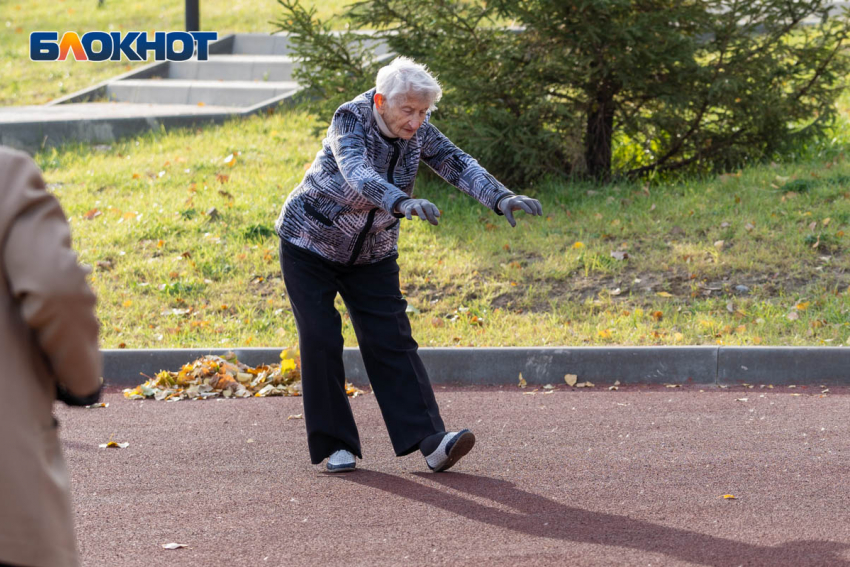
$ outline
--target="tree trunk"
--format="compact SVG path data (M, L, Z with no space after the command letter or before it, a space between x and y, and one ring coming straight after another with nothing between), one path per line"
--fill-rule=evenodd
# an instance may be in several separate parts
M585 138L585 161L589 177L602 181L607 181L611 175L612 141L614 114L614 99L615 89L610 85L603 83L596 92L588 116Z

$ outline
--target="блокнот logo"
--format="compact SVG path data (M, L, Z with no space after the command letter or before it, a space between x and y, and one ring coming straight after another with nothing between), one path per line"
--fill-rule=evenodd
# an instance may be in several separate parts
M149 39L147 32L130 31L123 35L119 32L92 31L84 33L81 38L76 32L65 32L60 42L58 32L38 31L30 33L30 59L34 61L48 61L65 60L70 50L77 61L120 61L123 53L130 61L148 60L147 53L153 50L155 61L183 61L192 58L197 42L197 60L208 60L209 42L217 40L218 32L185 32L181 31L161 32L154 32L154 39Z

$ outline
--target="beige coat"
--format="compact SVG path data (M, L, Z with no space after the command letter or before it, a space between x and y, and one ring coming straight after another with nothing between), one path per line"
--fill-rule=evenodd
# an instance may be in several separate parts
M69 481L52 412L58 382L78 397L94 393L100 386L101 360L97 342L99 326L94 313L95 297L85 281L86 271L78 265L70 244L70 228L57 200L47 192L39 170L27 155L0 146L0 562L28 567L75 566L79 564L70 499Z

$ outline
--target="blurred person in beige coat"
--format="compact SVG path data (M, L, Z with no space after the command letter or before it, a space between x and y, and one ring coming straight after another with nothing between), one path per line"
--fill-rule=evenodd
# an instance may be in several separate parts
M85 279L87 271L77 264L77 257L70 247L70 228L57 199L47 192L40 171L27 155L0 146L0 564L21 567L79 566L69 488L70 484L58 437L58 425L51 412L56 398L70 405L86 405L98 401L100 394L101 357L98 348L99 326L94 312L95 298Z

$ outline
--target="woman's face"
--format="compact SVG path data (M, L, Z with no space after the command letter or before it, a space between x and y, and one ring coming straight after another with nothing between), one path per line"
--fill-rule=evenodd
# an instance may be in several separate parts
M390 131L394 135L404 139L411 139L425 120L430 106L430 102L416 95L410 94L396 97L391 103L382 94L375 94L375 101L376 108Z

